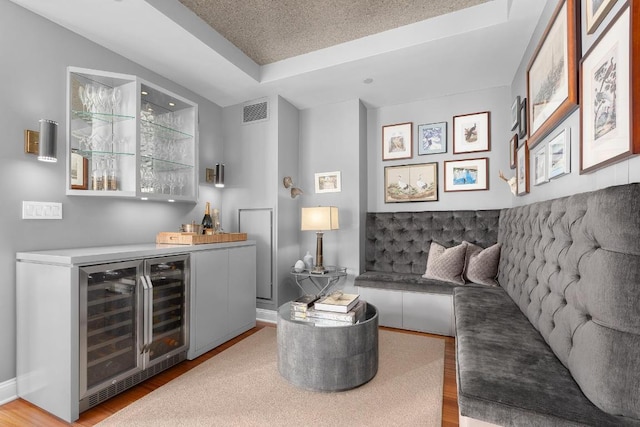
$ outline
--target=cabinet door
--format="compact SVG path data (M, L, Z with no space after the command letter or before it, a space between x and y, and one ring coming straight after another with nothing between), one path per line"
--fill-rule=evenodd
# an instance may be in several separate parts
M227 310L228 292L228 249L195 252L192 254L193 272L194 277L191 297L191 343L188 358L192 359L222 343L227 334L228 328Z
M242 332L254 326L256 322L256 246L247 246L245 247L234 248L229 250L229 331L234 335Z

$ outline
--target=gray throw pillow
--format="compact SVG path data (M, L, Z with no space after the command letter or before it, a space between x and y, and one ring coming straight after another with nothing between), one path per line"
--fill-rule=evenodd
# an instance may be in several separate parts
M465 268L464 273L464 277L466 281L489 286L497 286L496 277L498 273L498 265L500 257L501 245L497 243L485 249L469 242L464 242L467 243Z
M435 242L432 242L430 248L427 260L427 266L425 274L421 277L444 281L460 285L464 284L463 272L465 264L466 248L467 243L464 242L457 246L451 248L447 248Z

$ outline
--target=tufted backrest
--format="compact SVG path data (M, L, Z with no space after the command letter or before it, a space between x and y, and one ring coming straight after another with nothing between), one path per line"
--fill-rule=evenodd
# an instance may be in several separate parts
M424 274L426 270L426 262L431 242L435 241L447 247L459 244L463 241L474 243L482 247L487 247L497 243L500 210L481 210L479 211L440 211L377 213L368 213L366 222L365 267L367 271Z
M544 338L564 365L568 368L586 396L601 409L609 413L640 418L640 184L629 184L503 210L500 216L498 241L502 244L498 280Z

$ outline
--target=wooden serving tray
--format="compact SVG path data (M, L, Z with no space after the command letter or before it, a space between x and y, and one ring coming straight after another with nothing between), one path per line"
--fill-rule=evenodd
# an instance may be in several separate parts
M161 244L180 244L187 245L206 244L228 242L243 241L247 241L247 233L224 233L208 235L204 235L182 232L161 232L157 234L156 243Z

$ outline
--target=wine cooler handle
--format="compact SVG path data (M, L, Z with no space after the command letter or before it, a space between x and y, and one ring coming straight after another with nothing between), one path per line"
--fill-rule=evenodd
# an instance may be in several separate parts
M149 339L148 334L148 330L146 325L147 323L147 319L148 315L147 314L149 305L148 300L149 302L149 286L145 276L140 276L141 280L143 289L143 308L142 306L143 314L143 340L141 349L141 353L144 353L147 349Z
M146 277L148 290L148 299L146 307L147 308L146 312L147 316L145 323L145 326L147 330L147 344L145 352L146 350L148 352L153 340L153 284L151 279L148 275L144 277Z

